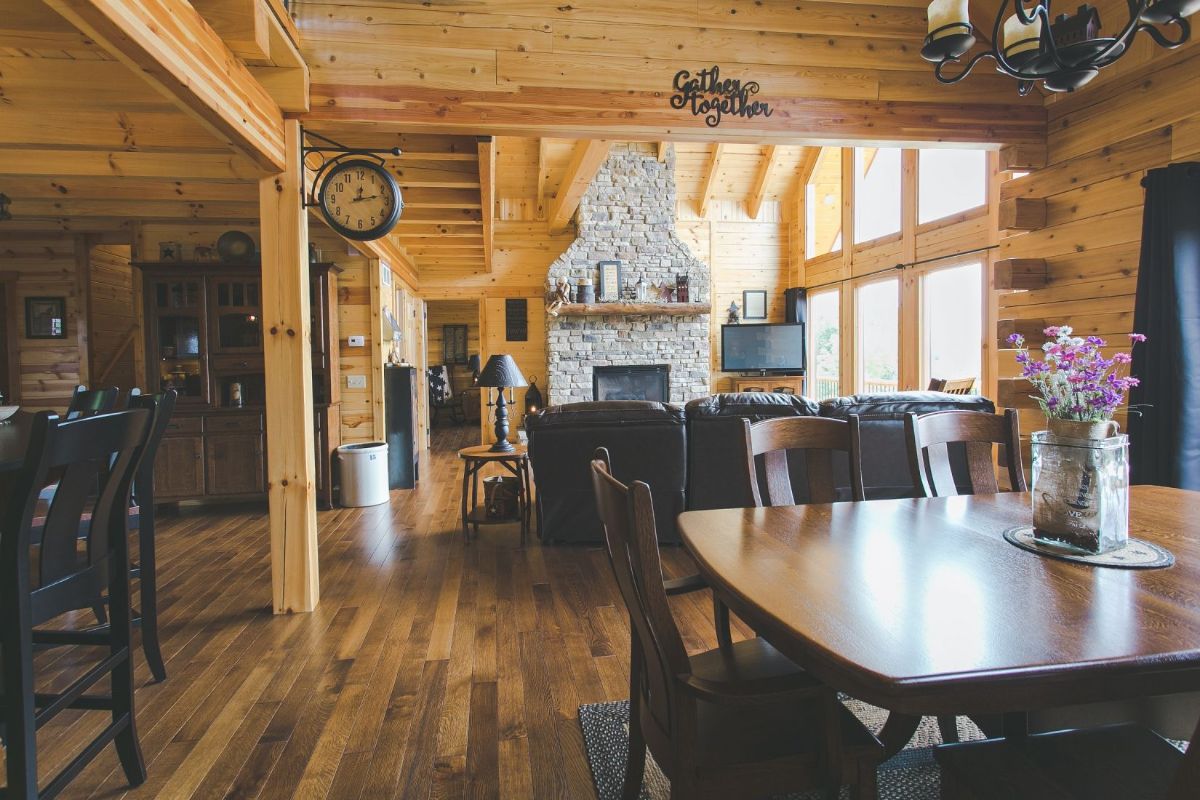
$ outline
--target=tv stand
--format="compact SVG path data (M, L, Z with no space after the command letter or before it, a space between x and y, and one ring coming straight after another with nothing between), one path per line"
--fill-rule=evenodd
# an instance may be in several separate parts
M755 376L740 376L732 379L734 392L776 392L800 395L804 395L805 383L804 375L782 375L762 374Z

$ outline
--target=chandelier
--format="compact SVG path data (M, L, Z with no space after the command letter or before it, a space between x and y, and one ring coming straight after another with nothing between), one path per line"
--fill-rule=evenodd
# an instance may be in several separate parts
M1170 50L1188 41L1191 27L1186 18L1200 9L1200 0L1126 0L1131 17L1115 36L1100 36L1100 13L1090 5L1081 5L1073 15L1061 14L1055 20L1051 15L1051 0L1039 0L1028 8L1023 0L1003 0L994 22L989 50L976 54L954 74L947 72L947 64L957 64L976 43L975 29L969 19L968 0L934 0L928 7L928 33L920 55L936 65L935 74L939 82L950 84L964 80L982 59L994 60L998 71L1017 79L1020 96L1026 95L1039 83L1052 92L1072 92L1092 80L1101 69L1122 57L1137 34L1145 31L1159 46ZM1175 26L1177 38L1169 38L1158 26Z

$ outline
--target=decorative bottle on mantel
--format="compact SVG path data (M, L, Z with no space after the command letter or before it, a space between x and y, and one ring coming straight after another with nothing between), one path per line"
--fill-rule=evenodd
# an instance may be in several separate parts
M640 276L635 286L635 300L640 303L648 302L648 291L644 276Z
M595 296L594 285L590 277L585 277L578 280L577 291L578 303L586 305L595 303Z
M1043 331L1050 340L1042 348L1043 358L1032 357L1021 334L1013 334L1008 340L1017 350L1017 362L1037 393L1033 397L1047 417L1048 430L1035 432L1031 435L1033 532L1036 542L1079 553L1098 554L1120 549L1128 543L1129 485L1128 436L1122 435L1112 417L1138 379L1118 372L1132 360L1128 353L1104 354L1105 341L1097 337L1077 338L1069 326L1050 326ZM1142 334L1130 334L1134 343L1146 341Z
M676 276L676 302L685 303L689 302L689 279L688 275L685 274Z

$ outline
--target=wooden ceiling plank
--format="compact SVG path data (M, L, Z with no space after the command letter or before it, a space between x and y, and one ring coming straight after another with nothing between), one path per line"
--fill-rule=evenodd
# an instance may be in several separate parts
M584 193L607 156L610 148L610 141L598 140L583 140L576 145L562 183L548 213L548 225L551 232L555 233L564 230L577 209Z
M495 171L496 145L493 137L488 136L480 139L478 143L478 161L481 205L484 237L483 248L484 271L491 274L493 267L493 248L495 203Z
M779 159L778 147L774 145L767 145L764 154L763 162L754 184L748 203L748 210L750 218L757 219L766 196L773 170L777 167Z
M0 150L0 176L23 176L65 179L76 177L116 177L241 182L255 179L259 172L255 166L239 155L227 153L172 153L145 151L93 151L42 149L4 149Z
M233 53L244 60L265 62L270 60L269 13L265 5L258 0L191 0L191 4L222 39Z
M724 143L715 143L712 148L712 154L703 179L698 210L701 218L706 217L710 202L712 198L715 181L720 168L720 163L725 147Z
M121 62L130 67L200 123L269 173L282 171L285 163L282 113L278 105L196 11L184 0L44 0L47 4Z

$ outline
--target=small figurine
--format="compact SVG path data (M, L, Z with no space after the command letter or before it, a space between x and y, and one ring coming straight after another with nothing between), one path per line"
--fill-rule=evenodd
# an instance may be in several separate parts
M727 323L731 325L736 325L740 324L740 310L736 301L732 301L728 309L728 316Z
M215 252L212 246L198 245L194 247L193 258L196 261L213 261Z
M546 309L550 315L556 317L558 316L558 309L565 305L571 305L570 292L570 282L564 277L559 277L556 281L554 287L550 293L550 301Z

